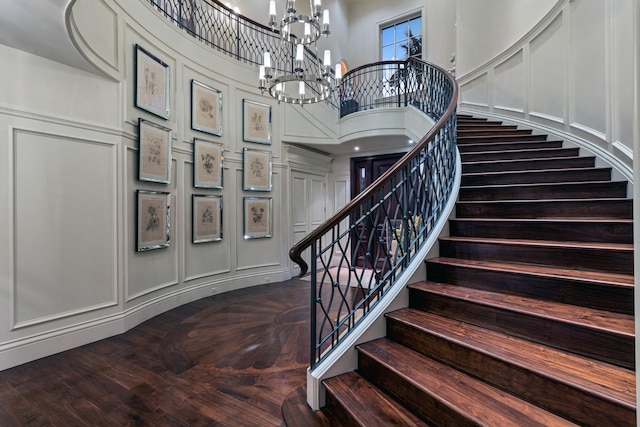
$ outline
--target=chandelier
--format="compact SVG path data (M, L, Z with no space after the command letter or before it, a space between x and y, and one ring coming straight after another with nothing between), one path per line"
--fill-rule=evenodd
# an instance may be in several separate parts
M279 30L280 36L279 52L274 52L274 58L284 58L287 62L292 60L291 72L278 73L278 67L272 61L272 52L264 51L263 65L260 65L259 78L259 88L264 95L265 90L279 102L304 105L319 102L327 99L331 94L335 86L340 84L342 70L340 65L336 66L335 75L331 76L331 51L325 49L322 62L320 62L316 42L321 36L328 37L330 33L329 24L329 13L327 9L321 11L321 0L309 0L310 14L306 15L297 11L294 0L286 0L286 9L283 17L278 23L276 15L276 0L270 0L269 7L269 26L274 30ZM315 54L315 61L305 61L305 49ZM286 65L281 69L287 69Z

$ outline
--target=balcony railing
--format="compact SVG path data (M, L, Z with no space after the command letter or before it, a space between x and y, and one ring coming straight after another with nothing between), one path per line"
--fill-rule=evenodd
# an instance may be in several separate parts
M342 101L342 115L370 108L414 106L437 121L434 127L421 139L417 145L382 176L332 217L290 249L290 258L300 266L302 276L310 269L311 291L311 337L310 364L312 369L329 355L365 317L394 285L416 256L429 237L451 196L454 183L456 159L456 118L457 86L452 76L443 69L416 59L400 62L384 62L361 67L346 75L343 81L343 95L356 102L353 110L345 111L345 97Z
M262 64L264 51L270 51L272 58L272 66L280 73L293 72L295 67L295 53L293 49L288 53L281 48L281 38L279 32L236 13L217 0L146 0L168 19L177 26L205 44L244 63L257 67ZM322 64L321 60L310 49L305 49L303 68L308 69L318 69ZM334 92L327 102L335 108L338 107L338 93ZM265 13L267 12L268 2L265 2ZM256 86L258 82L258 75L256 69Z

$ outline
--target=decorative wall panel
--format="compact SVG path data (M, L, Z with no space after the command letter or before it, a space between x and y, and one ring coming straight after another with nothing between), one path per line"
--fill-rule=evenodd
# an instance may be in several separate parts
M520 112L524 112L524 74L523 51L519 50L518 52L494 68L494 103L496 108Z
M566 90L566 75L567 65L565 35L562 23L564 17L560 13L547 28L543 30L530 44L530 106L531 114L541 116L559 122L564 122L564 105Z
M16 328L102 307L116 303L117 270L116 259L117 232L116 225L116 147L109 144L23 130L15 130L13 135L14 237L14 320Z

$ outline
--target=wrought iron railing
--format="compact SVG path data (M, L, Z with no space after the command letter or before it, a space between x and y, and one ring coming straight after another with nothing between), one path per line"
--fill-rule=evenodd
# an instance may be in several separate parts
M316 230L293 247L290 252L291 259L300 265L302 275L308 271L307 257L311 266L311 368L316 367L364 317L393 285L426 241L451 194L455 171L455 113L457 86L454 80L445 70L419 60L411 59L405 61L388 61L365 66L353 70L344 76L342 85L328 103L339 108L341 117L353 112L371 109L414 106L438 122L425 137L391 169ZM264 51L272 52L272 63L279 72L293 71L294 52L281 54L279 33L236 13L216 0L146 0L176 25L209 46L240 61L257 67L261 63ZM317 66L319 59L308 49L305 53L305 67Z
M352 112L383 108L397 108L414 105L436 120L442 115L447 105L441 98L448 94L442 93L442 75L438 69L418 60L410 59L404 61L385 61L366 65L352 70L344 76L339 92L341 109L340 114L341 118Z
M281 38L279 32L236 13L231 9L216 0L146 0L168 19L180 28L205 44L238 60L256 67L262 64L264 51L269 51L272 56L272 67L280 73L293 72L295 63L295 52L281 49ZM318 69L322 63L315 52L305 48L304 69ZM338 94L334 92L327 102L337 109L338 106ZM256 86L258 81L258 75L256 69ZM265 1L265 14L268 5Z
M400 160L389 170L332 217L290 249L290 258L301 266L301 277L311 268L311 334L310 365L313 370L375 306L408 267L430 235L452 193L454 183L456 159L456 118L457 86L454 79L442 68L411 58L409 61L379 63L359 68L345 77L344 84L352 83L352 99L358 101L358 110L372 108L413 105L437 121L434 127ZM394 94L388 79L395 73L398 77L393 84ZM394 104L385 100L391 95L395 98Z

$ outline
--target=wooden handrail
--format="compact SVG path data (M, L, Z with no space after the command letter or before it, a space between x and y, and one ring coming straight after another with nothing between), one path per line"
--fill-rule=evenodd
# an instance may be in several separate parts
M453 77L444 68L431 64L428 65L437 69L447 76L453 88L451 100L443 115L439 118L435 124L424 137L392 167L359 194L340 210L292 247L289 252L289 256L291 260L300 266L300 277L304 276L308 271L308 266L302 257L302 252L310 246L323 235L333 228L341 221L351 214L355 207L368 198L369 198L379 189L395 174L404 167L423 150L428 143L438 134L455 111L457 105L458 87ZM403 63L408 64L409 61L417 61L427 65L427 62L413 58L403 61L392 61L392 63ZM352 73L365 68L379 65L383 62L362 66L350 71ZM391 62L385 61L385 65Z

